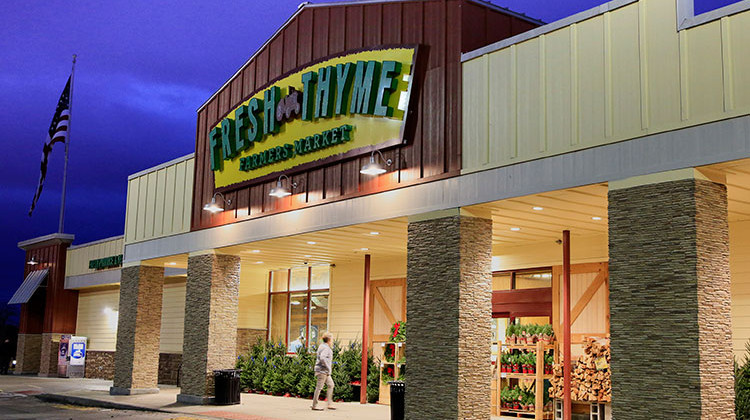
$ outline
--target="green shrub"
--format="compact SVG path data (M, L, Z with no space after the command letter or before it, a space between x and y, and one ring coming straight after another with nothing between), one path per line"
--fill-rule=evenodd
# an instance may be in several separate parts
M242 370L240 378L242 388L282 395L287 393L303 397L311 397L316 385L314 370L317 349L314 345L310 348L300 347L296 356L289 356L283 343L273 343L260 339L248 351L237 359L237 368ZM332 378L335 384L334 400L359 401L359 394L355 392L351 382L360 380L361 368L361 344L356 342L344 347L338 341L333 343L333 367ZM374 361L372 355L368 355L368 403L377 401L379 393L379 361Z
M734 366L735 386L735 407L736 419L741 420L750 420L750 340L745 346L746 350L746 354L741 365L735 360Z

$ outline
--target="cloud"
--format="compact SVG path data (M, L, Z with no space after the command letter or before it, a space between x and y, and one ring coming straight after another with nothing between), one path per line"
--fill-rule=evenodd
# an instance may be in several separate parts
M82 87L84 95L92 95L97 97L99 103L106 102L117 107L121 106L144 113L156 115L174 120L195 119L196 109L213 93L208 89L182 83L147 80L134 75L120 74L100 75L92 77L88 81L82 82L90 85Z

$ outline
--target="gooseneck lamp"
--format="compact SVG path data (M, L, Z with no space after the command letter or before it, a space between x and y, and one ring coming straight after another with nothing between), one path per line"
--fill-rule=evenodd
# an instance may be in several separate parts
M379 155L381 160L385 162L386 166L391 166L393 160L389 159L385 159L382 153L378 150L371 151L370 162L366 164L361 168L360 173L367 175L373 176L382 174L386 172L386 170L375 158L376 151Z
M227 206L231 205L231 199L227 199L221 192L217 192L213 194L213 195L210 203L205 204L203 208L204 211L208 211L214 213L221 212L225 208L217 204L216 200L216 196L219 195Z
M289 178L285 174L281 174L278 179L275 187L271 188L269 195L274 197L279 198L285 197L291 195L291 192L282 185L282 178L286 178L290 183L293 190L297 187L297 182L291 182Z

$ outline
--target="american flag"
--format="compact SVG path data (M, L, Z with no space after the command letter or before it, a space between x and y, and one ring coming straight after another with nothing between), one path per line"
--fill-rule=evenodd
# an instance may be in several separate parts
M35 194L28 214L31 216L41 193L46 176L49 155L52 150L54 144L60 142L64 143L67 141L68 129L70 118L70 94L71 76L68 80L58 102L57 107L48 131L48 135L43 147L43 153L40 170L41 170L39 184Z

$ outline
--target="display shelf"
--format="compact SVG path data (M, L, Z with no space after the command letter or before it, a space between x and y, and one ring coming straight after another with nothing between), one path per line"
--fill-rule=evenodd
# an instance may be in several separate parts
M509 349L528 350L536 350L538 343L534 344L519 345L517 344L508 344L502 343L500 347ZM544 350L555 350L555 344L553 343L543 344Z
M501 372L501 378L510 378L525 379L534 380L537 378L537 374L535 373L528 374L518 373ZM543 379L548 380L553 378L553 374L545 374L541 376Z
M549 374L544 374L544 356L547 351L554 351L556 354L556 348L555 343L545 343L541 341L531 345L501 344L501 348L509 350L532 351L536 351L536 373L521 373L503 372L498 368L496 373L497 381L496 391L497 395L495 399L497 406L496 411L502 413L508 413L523 418L548 419L553 417L552 411L544 411L544 384L546 380L552 379L553 375ZM507 409L500 407L502 403L500 395L503 388L510 386L510 381L534 381L534 388L536 396L534 411ZM502 352L499 352L497 363L500 363Z
M500 412L502 416L506 416L522 418L530 418L549 419L553 419L553 412L549 411L543 411L538 418L536 411L519 410L511 409L501 409Z
M394 366L394 380L398 380L402 369L405 369L406 361L400 362L405 356L405 342L383 342L379 344L384 348L388 345L393 344L395 347L394 362L388 362L384 360L381 360L379 368L382 369L387 366ZM379 393L379 404L390 405L390 385L386 383L383 383L381 378Z

